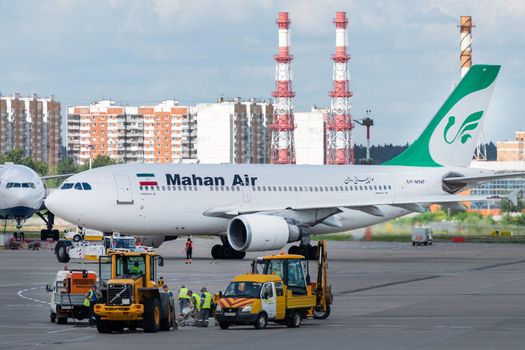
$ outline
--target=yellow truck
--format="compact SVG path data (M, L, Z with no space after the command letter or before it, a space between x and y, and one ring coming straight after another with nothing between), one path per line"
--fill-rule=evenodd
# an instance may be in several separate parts
M151 252L110 251L108 255L99 257L99 275L103 285L102 292L102 302L97 303L94 307L97 323L97 329L99 333L110 333L114 331L121 331L125 328L143 328L144 332L153 333L159 331L168 331L175 327L175 310L173 298L168 293L162 290L158 275L157 266L163 266L163 259L158 254Z
M265 328L269 321L285 324L289 327L299 327L303 319L309 317L323 319L329 317L332 300L331 288L327 283L327 263L326 244L323 240L318 244L317 277L316 282L311 282L308 262L303 255L285 254L271 255L256 259L252 264L252 273L239 275L234 278L218 300L215 315L221 329L227 329L232 325L253 325L258 329Z

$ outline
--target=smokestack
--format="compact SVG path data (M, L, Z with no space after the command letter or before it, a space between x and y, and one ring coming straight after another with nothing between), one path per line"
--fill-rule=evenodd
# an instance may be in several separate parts
M472 28L474 27L471 16L460 16L460 47L461 51L460 56L461 78L466 74L472 65Z
M273 56L276 62L276 71L275 80L276 90L271 94L274 98L274 105L273 120L269 127L271 131L271 141L270 160L272 164L295 164L294 130L293 101L295 94L292 88L292 78L291 61L293 57L290 53L290 37L289 28L291 21L289 20L287 12L280 12L277 20L279 40L279 53Z
M336 52L332 55L333 65L333 89L329 93L331 100L331 107L327 117L326 130L326 149L327 151L326 164L354 164L354 153L351 135L352 125L350 110L350 98L352 94L349 87L350 83L348 69L348 62L351 56L347 54L347 35L346 30L348 22L346 16L346 12L337 12L336 17L333 21L336 27Z

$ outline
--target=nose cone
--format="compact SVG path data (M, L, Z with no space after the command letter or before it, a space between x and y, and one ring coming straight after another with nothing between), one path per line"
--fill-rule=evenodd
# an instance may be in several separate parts
M61 194L59 190L55 190L50 192L50 193L45 200L45 207L54 214L60 217L62 217L64 209L65 208L62 201L61 200Z

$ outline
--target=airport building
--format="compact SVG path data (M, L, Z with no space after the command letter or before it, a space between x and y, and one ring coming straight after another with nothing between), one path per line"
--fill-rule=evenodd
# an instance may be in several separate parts
M61 109L60 102L54 100L53 95L49 98L40 98L35 93L30 97L21 97L18 93L11 96L0 96L0 153L6 153L16 149L21 149L25 155L37 160L45 162L51 165L57 164L61 157L60 142Z
M68 108L67 123L67 156L73 158L78 164L83 164L99 155L108 156L112 159L119 162L171 163L195 160L197 156L194 139L196 133L195 126L195 119L190 107L180 106L173 100L166 100L156 105L146 106L121 106L110 100L103 100L87 106L76 106Z
M525 161L525 131L515 131L515 140L509 141L497 141L497 161Z

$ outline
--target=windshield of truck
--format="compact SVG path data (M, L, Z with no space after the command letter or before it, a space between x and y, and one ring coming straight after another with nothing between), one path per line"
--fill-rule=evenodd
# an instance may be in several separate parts
M137 277L143 275L145 271L145 260L143 256L117 256L116 261L116 273L117 277L122 278Z
M115 238L113 241L113 248L122 249L131 249L135 248L135 240L132 238Z
M231 282L224 293L224 297L239 298L260 298L260 291L262 283L250 282Z
M100 256L99 259L99 276L100 280L103 284L110 279L111 279L111 275L112 271L111 272L112 267L111 263L111 257L109 256Z

